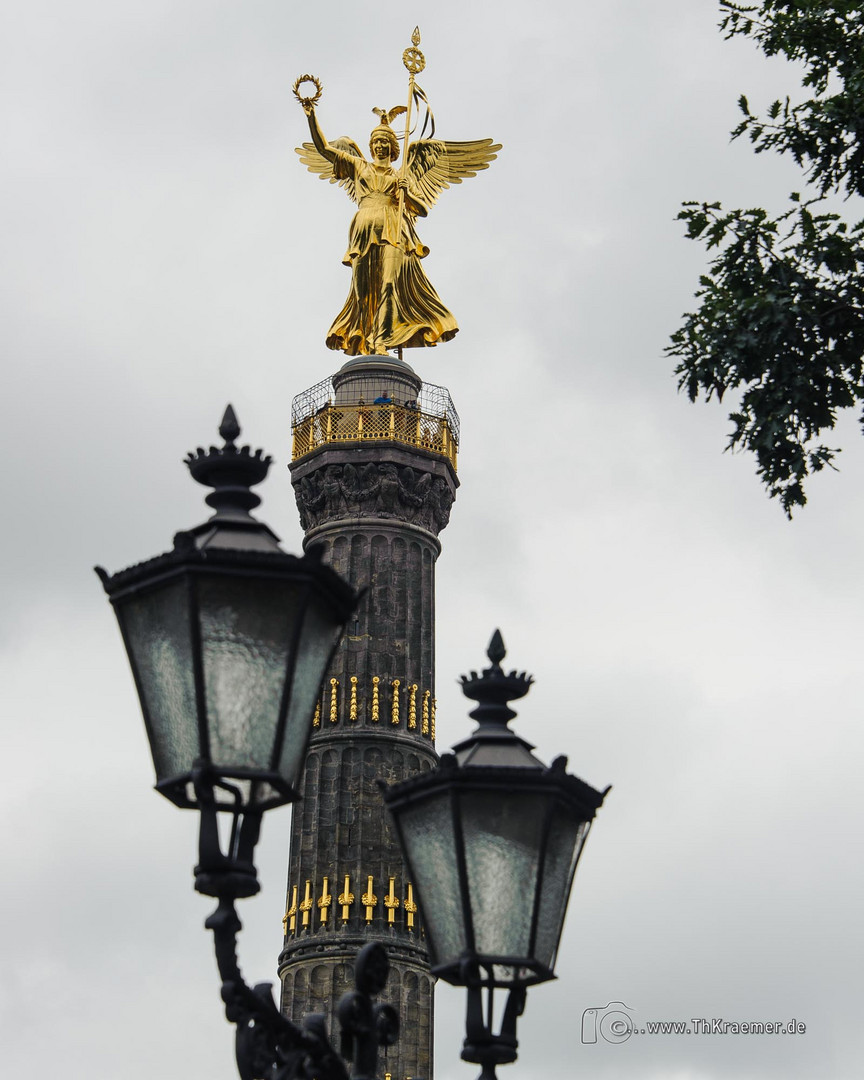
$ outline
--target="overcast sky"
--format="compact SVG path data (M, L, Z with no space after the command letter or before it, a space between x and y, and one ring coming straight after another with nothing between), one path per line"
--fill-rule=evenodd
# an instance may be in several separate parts
M456 341L409 358L424 379L449 387L462 419L459 490L438 571L439 750L470 730L455 677L480 663L491 631L500 625L512 662L538 678L514 725L546 760L566 752L572 771L597 787L614 784L579 865L555 982L530 991L512 1080L564 1075L651 1080L853 1079L862 1075L861 613L864 608L864 452L853 420L837 435L842 473L819 476L793 524L764 496L749 459L724 454L726 412L680 398L663 348L691 300L705 258L674 219L681 199L720 198L732 205L778 205L800 181L794 168L727 141L742 90L755 107L795 87L795 71L717 33L714 0L475 2L388 5L274 0L29 0L0 15L3 169L0 185L5 442L2 612L3 836L0 1058L9 1077L61 1072L66 1080L232 1080L236 1075L205 918L211 903L192 891L196 820L156 795L138 705L112 614L91 566L115 570L167 549L175 530L196 524L208 512L181 462L187 450L212 441L225 403L234 403L247 440L276 456L260 515L297 551L301 536L287 471L291 397L341 366L323 338L347 291L349 274L341 264L352 208L344 193L306 173L293 152L306 128L290 87L300 72L323 79L322 129L366 144L374 106L392 107L406 96L401 53L419 21L428 65L422 79L443 139L493 137L505 147L489 171L444 194L422 227L428 276L462 327ZM264 894L242 905L241 961L251 982L274 976L281 940L290 810L266 820L260 850ZM801 1020L807 1033L794 1036L635 1036L624 1045L580 1045L583 1010L624 1004L636 1019ZM477 1070L460 1062L462 991L438 989L438 1078L469 1080Z

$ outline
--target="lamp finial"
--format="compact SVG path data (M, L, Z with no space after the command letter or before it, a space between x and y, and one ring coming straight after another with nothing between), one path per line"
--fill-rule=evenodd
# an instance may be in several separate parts
M235 412L230 402L226 407L219 429L219 433L225 441L226 445L233 444L241 432L241 429Z
M487 650L487 656L494 666L500 666L500 663L506 655L506 650L500 630L496 629L494 632Z

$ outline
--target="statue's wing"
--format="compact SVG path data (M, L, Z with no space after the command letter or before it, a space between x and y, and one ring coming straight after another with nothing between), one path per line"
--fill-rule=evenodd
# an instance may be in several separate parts
M502 145L494 143L491 138L467 142L453 142L438 140L420 140L410 145L408 151L408 167L412 186L429 207L434 204L443 190L453 184L461 183L462 179L475 176L478 171L485 170L496 157Z
M349 177L340 178L336 176L333 162L324 157L311 142L307 142L295 151L309 171L316 174L322 179L341 186L345 189L352 201L358 202L358 199L353 178ZM336 150L365 160L361 150L354 141L347 137L342 137L329 144Z

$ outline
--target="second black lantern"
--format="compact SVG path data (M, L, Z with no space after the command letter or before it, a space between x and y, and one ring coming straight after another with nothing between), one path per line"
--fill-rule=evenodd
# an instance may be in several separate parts
M533 678L513 671L506 675L499 665L506 652L497 630L488 650L491 667L462 679L463 692L478 703L470 715L479 722L475 732L441 759L439 768L385 789L384 796L419 895L432 959L432 973L448 982L469 987L468 1036L462 1056L490 1068L516 1057L515 1021L524 1006L524 987L554 978L554 964L575 869L593 819L605 795L565 771L566 759L560 756L548 768L531 753L532 746L506 726L516 714L507 703L528 693ZM509 988L511 992L500 1035L491 1033L491 1017L482 1023L480 989Z

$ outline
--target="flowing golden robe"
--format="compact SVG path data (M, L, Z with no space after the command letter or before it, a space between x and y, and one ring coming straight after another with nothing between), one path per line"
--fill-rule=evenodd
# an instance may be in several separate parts
M352 269L352 284L346 303L332 324L326 339L328 348L342 350L350 355L369 354L389 348L431 346L454 337L458 330L455 319L442 303L425 274L420 261L430 252L416 234L411 200L426 213L424 204L413 194L405 200L400 233L399 220L398 174L389 166L379 166L349 153L334 149L332 163L334 180L353 180L358 200L358 210L351 222L348 247L342 261Z

